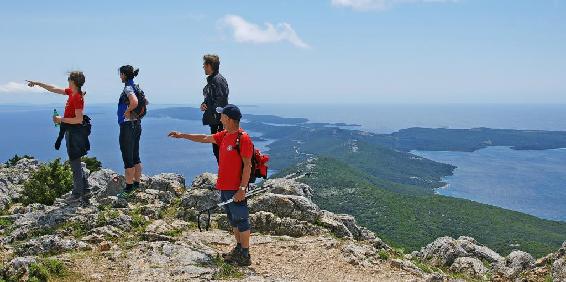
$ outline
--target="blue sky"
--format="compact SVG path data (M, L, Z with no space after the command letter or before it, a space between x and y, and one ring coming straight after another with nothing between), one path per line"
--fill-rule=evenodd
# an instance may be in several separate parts
M288 104L305 103L566 103L566 0L352 0L218 1L1 1L0 6L0 103L58 103L62 98L31 91L20 84L27 78L65 85L67 71L79 69L86 73L87 103L114 103L122 90L117 71L120 65L131 64L140 68L139 82L154 103L200 104L205 78L202 71L202 54L217 53L221 58L221 72L228 80L231 91L230 101L239 104L284 103Z

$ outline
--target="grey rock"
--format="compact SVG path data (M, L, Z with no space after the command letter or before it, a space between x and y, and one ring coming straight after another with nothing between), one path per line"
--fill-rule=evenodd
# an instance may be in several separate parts
M463 273L475 278L482 278L488 273L488 269L483 265L482 261L476 258L466 257L458 257L453 263L450 268L451 271L459 273Z
M216 271L212 259L216 255L215 251L204 245L190 242L179 242L158 241L154 242L142 242L131 251L129 258L134 264L128 274L128 280L137 281L176 281L211 280L212 276Z
M103 168L101 170L94 172L89 176L88 180L88 184L92 194L97 200L103 198L110 196L115 196L122 191L125 186L125 178L112 170Z
M110 196L102 198L101 198L97 200L100 205L105 205L110 206L113 208L124 208L128 207L128 202L127 200L123 198L119 198L116 196Z
M183 176L179 174L171 173L162 173L151 177L151 183L149 189L160 191L167 191L173 193L178 196L182 195L185 190L185 180Z
M266 211L274 214L281 218L291 218L312 223L317 222L321 214L319 207L305 197L290 195L286 195L267 193L252 199L248 202L250 210L253 213L260 211Z
M6 209L14 200L19 198L23 188L23 183L38 169L40 164L38 160L32 159L21 159L13 167L4 167L0 168L0 210Z
M269 212L260 211L250 215L250 221L252 232L256 232L273 235L282 236L300 237L312 235L319 235L325 232L325 229L307 222L291 218L281 218ZM219 228L226 230L230 230L232 229L225 215L221 214L216 216L215 219L218 223Z
M339 238L353 238L353 236L349 229L344 224L337 215L326 210L322 210L318 221L318 225L328 229Z
M376 261L375 256L377 251L372 246L364 244L350 243L341 248L342 253L345 257L348 262L353 265L359 265L369 267Z
M485 260L491 263L495 263L503 261L505 259L492 250L484 246L477 243L476 240L470 237L461 236L456 240L450 237L440 237L430 244L424 247L418 252L417 257L430 263L435 266L451 266L456 259L460 257L470 257L477 258L481 260Z
M17 257L11 260L5 268L4 273L6 277L20 277L27 273L28 273L30 265L37 262L36 258L33 256L25 256L23 257Z
M401 269L409 272L419 277L424 277L425 273L413 263L414 262L398 259L393 259L390 261L390 265L395 268Z
M266 180L263 186L268 188L270 193L279 194L300 196L311 199L313 193L311 188L307 185L296 181L291 179L281 178L271 179Z
M470 256L485 260L491 263L494 263L503 260L504 258L494 251L485 246L478 244L474 238L462 236L457 239L457 244L459 244L464 250L470 254Z
M40 237L33 239L23 244L16 249L16 253L19 255L28 255L51 254L57 254L73 250L86 250L90 248L86 243L70 238L62 238L56 235L45 235Z
M449 266L459 257L465 257L469 255L459 244L457 244L456 240L450 237L440 237L431 243L421 249L418 255L419 258L430 263L435 266Z
M533 269L535 265L535 261L533 257L529 254L525 252L521 251L513 251L506 257L504 261L497 262L493 266L493 272L507 279L511 279L516 278L524 271L528 270Z
M556 281L566 281L566 258L561 258L557 260L552 264L552 276L555 282Z
M220 202L220 194L218 190L204 189L197 189L195 188L190 190L182 196L181 201L181 206L190 209L201 210L213 207Z
M204 173L194 178L192 182L191 186L194 190L194 188L205 189L213 190L216 188L217 176L216 174L208 173Z

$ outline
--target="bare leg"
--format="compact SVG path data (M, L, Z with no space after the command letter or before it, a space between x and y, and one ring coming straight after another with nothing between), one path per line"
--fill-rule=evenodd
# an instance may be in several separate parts
M126 184L133 184L134 177L135 173L135 171L134 167L130 168L127 168L125 171Z
M134 173L133 181L138 182L140 182L142 171L142 165L140 162L138 165L137 163L134 167L135 172Z
M240 233L237 227L233 227L233 232L237 243L240 243Z
M250 243L250 241L251 231L249 230L242 232L236 232L239 233L239 238L242 248L249 249Z

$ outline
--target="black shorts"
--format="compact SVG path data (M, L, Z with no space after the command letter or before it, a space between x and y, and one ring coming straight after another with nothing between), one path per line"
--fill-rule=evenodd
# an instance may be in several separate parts
M141 134L142 130L140 121L126 121L120 125L120 133L119 138L120 148L125 169L132 168L137 164L141 163L139 152L139 146Z

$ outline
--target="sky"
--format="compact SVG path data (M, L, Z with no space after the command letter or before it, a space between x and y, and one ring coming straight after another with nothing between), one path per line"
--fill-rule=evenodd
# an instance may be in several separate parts
M34 80L65 86L68 71L81 70L86 74L86 103L116 103L123 86L118 78L118 68L126 63L141 68L137 81L154 104L199 104L202 100L202 89L206 81L202 68L202 55L209 53L219 54L221 61L221 73L227 78L230 88L230 102L240 104L479 103L566 103L566 0L279 0L151 1L22 1L0 1L0 104L24 103L61 103L61 98L23 85L25 79Z

